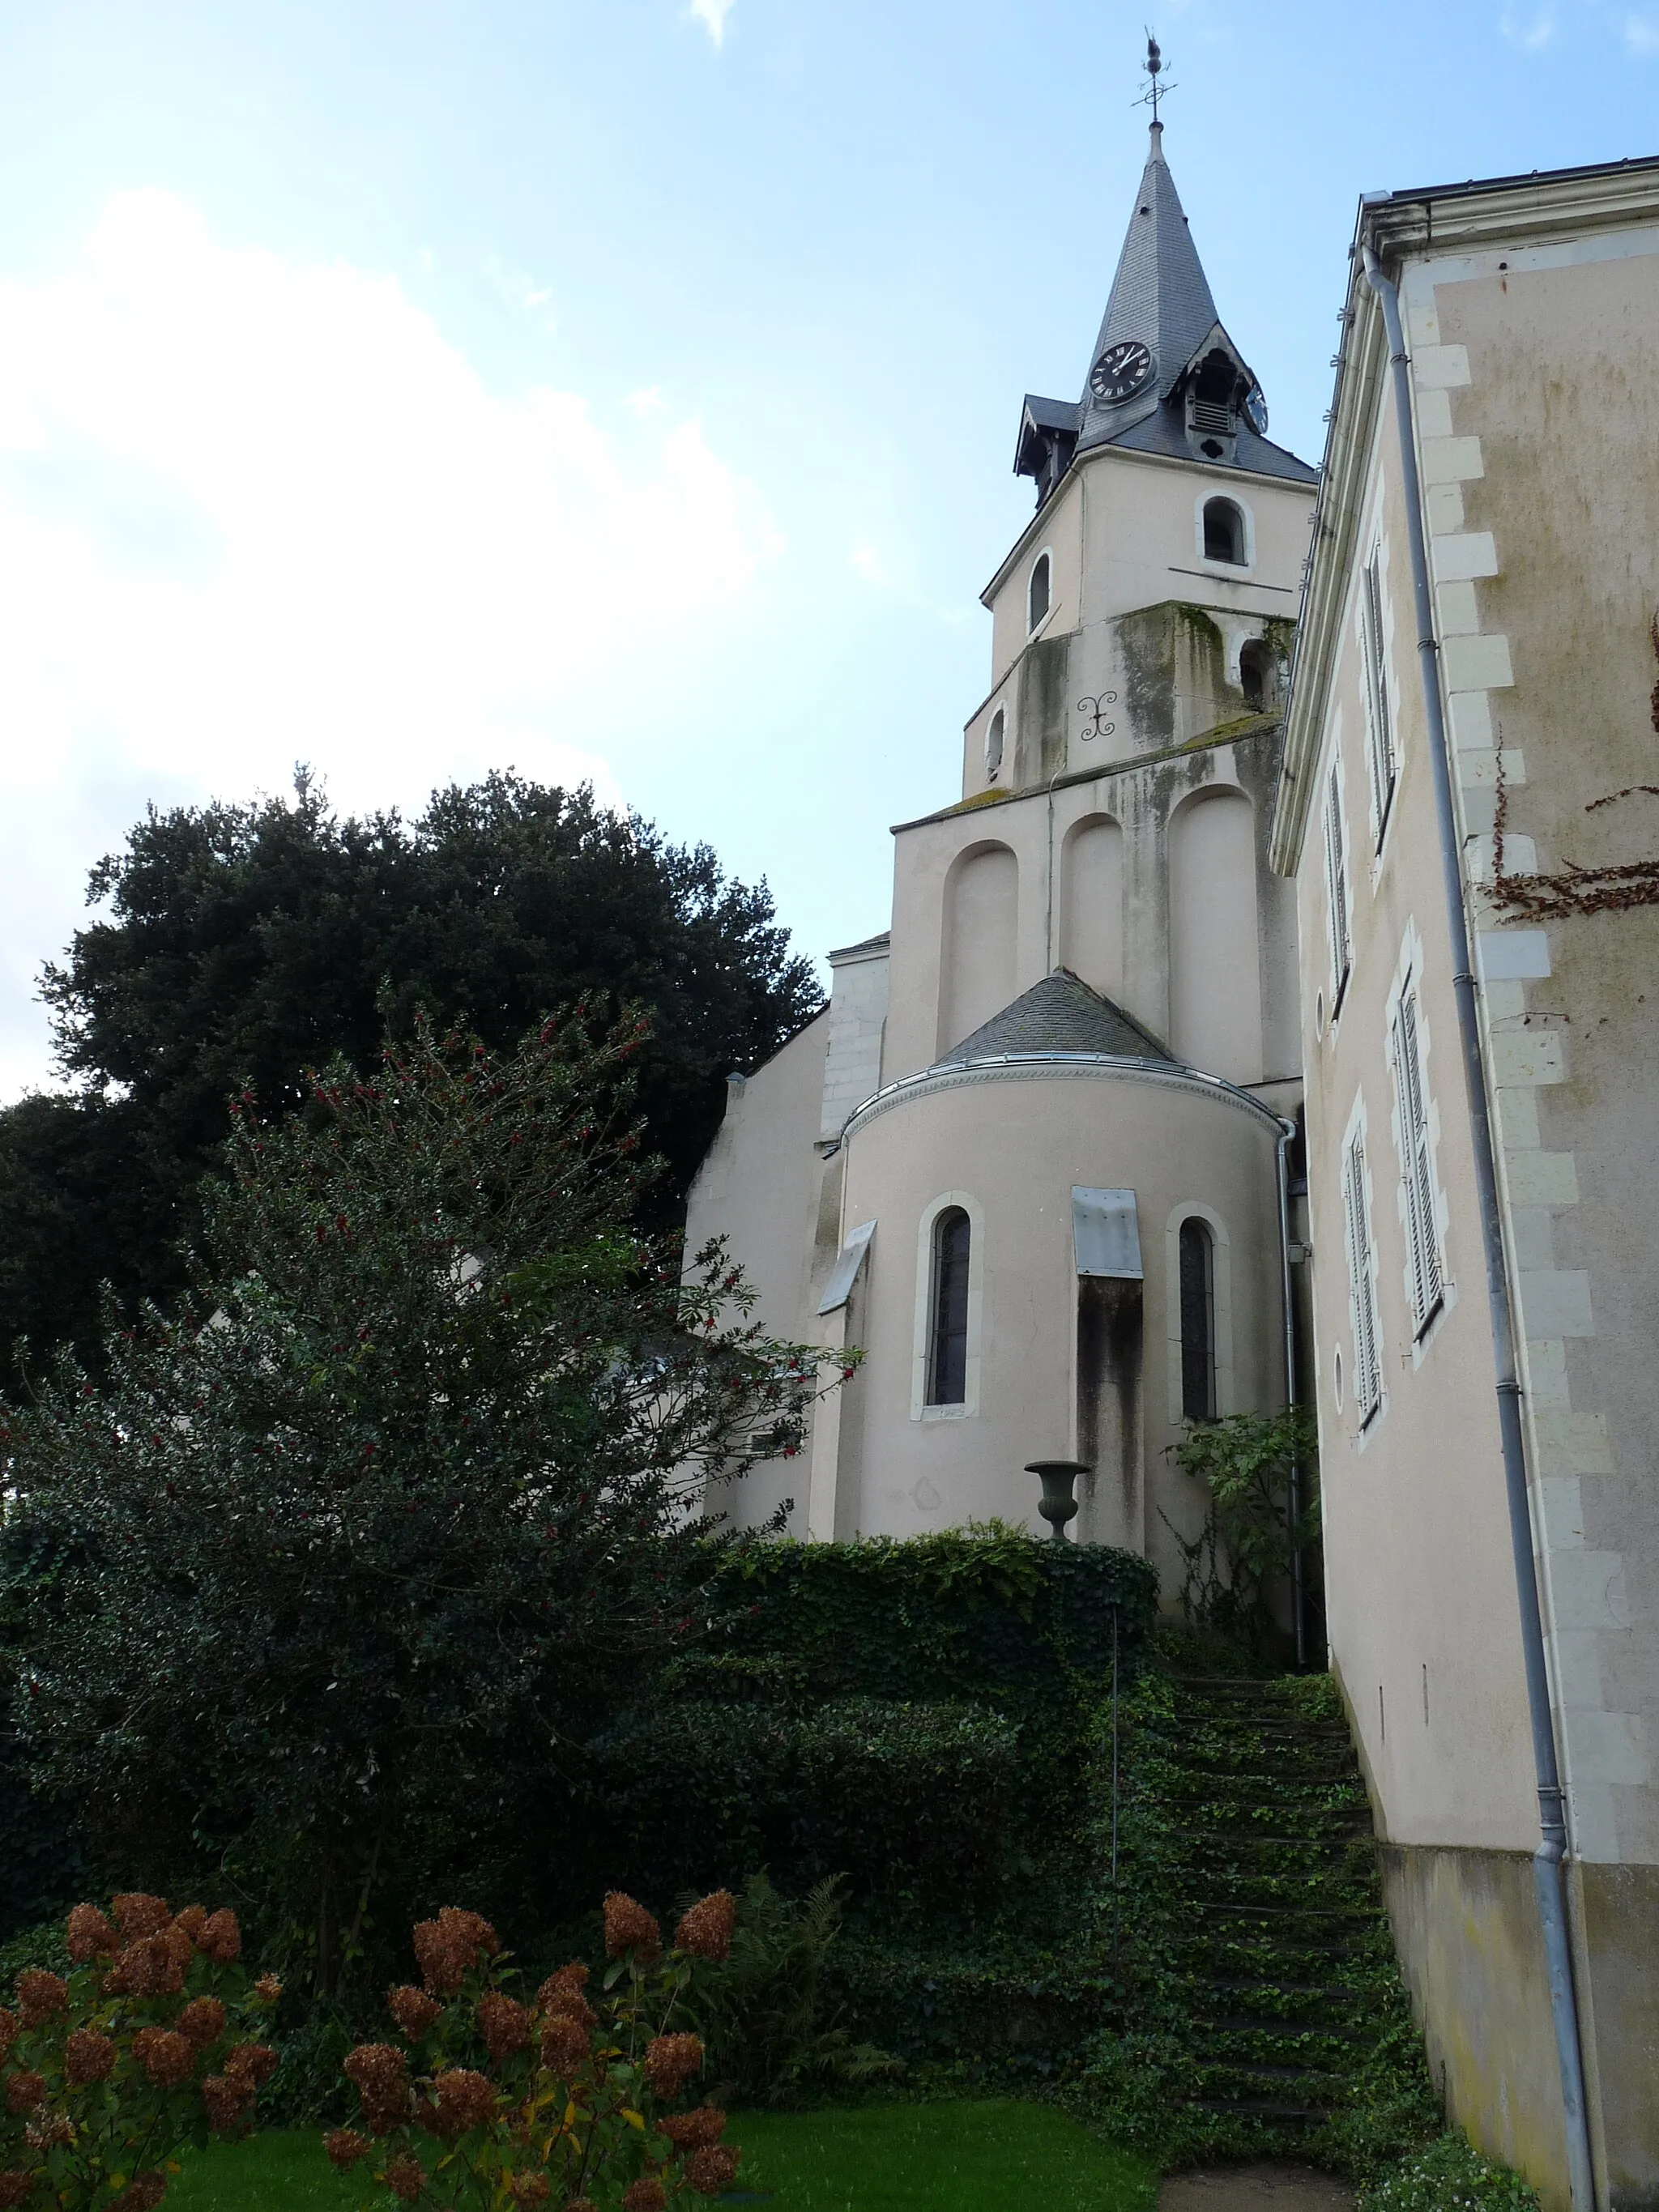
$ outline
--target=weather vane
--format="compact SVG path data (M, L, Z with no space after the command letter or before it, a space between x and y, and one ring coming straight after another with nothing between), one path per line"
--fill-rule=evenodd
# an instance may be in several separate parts
M1146 89L1136 104L1151 106L1153 125L1158 125L1159 101L1162 96L1176 88L1170 83L1160 84L1160 77L1164 67L1158 42L1148 27L1146 56L1144 69L1148 82Z

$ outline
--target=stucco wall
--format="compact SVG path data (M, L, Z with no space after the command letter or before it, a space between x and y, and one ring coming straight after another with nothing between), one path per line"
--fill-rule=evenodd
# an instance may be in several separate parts
M1173 1225L1185 1209L1202 1212L1218 1234L1218 1350L1224 1359L1223 1409L1270 1407L1283 1401L1273 1123L1248 1107L1184 1084L1104 1069L1066 1072L965 1070L856 1124L848 1141L843 1218L878 1223L853 1330L868 1353L841 1414L843 1460L836 1500L836 1534L902 1534L998 1514L1042 1531L1026 1461L1076 1455L1079 1389L1077 1279L1072 1240L1072 1186L1134 1189L1144 1265L1137 1455L1124 1492L1103 1477L1075 1525L1085 1540L1127 1542L1155 1559L1167 1582L1177 1559L1159 1508L1189 1534L1200 1518L1200 1500L1164 1454L1180 1425L1178 1315L1172 1297ZM945 1199L971 1212L976 1239L969 1403L960 1410L921 1407L915 1362L925 1349L927 1221Z
M828 1262L819 1241L828 1239L830 1256L838 1243L837 1188L827 1209L820 1206L826 1169L817 1149L830 1026L826 1009L751 1076L729 1084L726 1118L692 1184L688 1200L685 1250L692 1256L708 1239L721 1235L759 1297L750 1318L787 1341L817 1340L813 1278ZM749 1523L763 1521L786 1498L794 1501L790 1527L805 1533L806 1469L798 1462L779 1462L757 1469L732 1491L720 1486L708 1498L709 1510Z

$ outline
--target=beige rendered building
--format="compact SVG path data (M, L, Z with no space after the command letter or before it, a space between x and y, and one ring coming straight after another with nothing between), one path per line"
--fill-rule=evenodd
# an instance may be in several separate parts
M1036 511L982 594L993 620L990 684L965 724L961 796L896 831L891 932L834 953L829 1008L747 1082L733 1078L725 1123L691 1193L690 1244L723 1233L761 1293L760 1317L781 1335L865 1349L854 1381L823 1403L805 1459L755 1471L714 1504L752 1526L790 1500L789 1528L819 1538L908 1534L998 1515L1042 1531L1029 1461L1070 1458L1086 1464L1074 1537L1125 1544L1176 1567L1170 1527L1194 1528L1203 1502L1165 1453L1187 1418L1284 1403L1287 1279L1280 1216L1285 1121L1300 1101L1294 889L1267 866L1267 833L1282 742L1279 696L1307 545L1315 471L1266 439L1266 402L1218 317L1153 125L1149 156L1079 401L1024 400L1014 465L1036 482Z
M1272 861L1297 884L1304 1064L1316 1389L1332 1650L1369 1771L1396 1934L1454 2119L1535 2180L1549 2204L1659 2204L1659 163L1645 162L1391 195L1362 202L1309 585L1296 651Z

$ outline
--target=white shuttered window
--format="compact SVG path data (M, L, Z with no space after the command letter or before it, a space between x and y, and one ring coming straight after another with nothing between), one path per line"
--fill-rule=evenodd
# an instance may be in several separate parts
M1353 1394L1361 1428L1368 1423L1380 1407L1382 1393L1378 1327L1363 1130L1356 1129L1346 1146L1343 1159L1343 1208L1351 1291L1351 1322L1354 1352Z
M1392 1015L1390 1045L1395 1074L1407 1252L1407 1279L1415 1335L1420 1336L1443 1301L1443 1277L1435 1218L1433 1165L1428 1119L1426 1085L1421 1050L1420 1022L1415 977L1407 974Z
M1340 1006L1351 968L1352 953L1346 839L1340 764L1334 762L1328 782L1325 809L1325 860L1328 931L1331 966L1333 1016Z
M1387 679L1384 649L1382 549L1380 543L1374 547L1363 569L1360 608L1371 823L1374 849L1381 847L1395 783L1396 757Z

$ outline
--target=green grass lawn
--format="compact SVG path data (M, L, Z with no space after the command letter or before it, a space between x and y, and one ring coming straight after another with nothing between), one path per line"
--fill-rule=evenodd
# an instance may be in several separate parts
M1044 2106L1005 2101L890 2106L793 2114L738 2114L727 2132L745 2151L739 2192L769 2192L775 2212L1151 2212L1158 2185L1155 2169L1144 2160L1102 2142L1077 2123ZM356 2201L351 2182L328 2166L315 2133L261 2135L240 2145L217 2145L189 2158L168 2194L167 2212L343 2212Z

